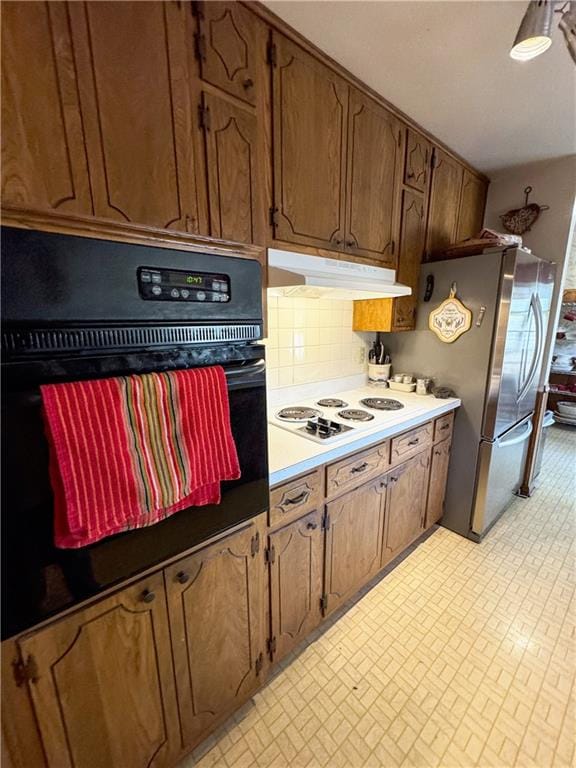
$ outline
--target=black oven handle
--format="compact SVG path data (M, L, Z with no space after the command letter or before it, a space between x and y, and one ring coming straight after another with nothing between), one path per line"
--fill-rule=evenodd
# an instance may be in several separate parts
M226 377L234 377L240 375L252 376L264 372L265 368L265 360L261 359L262 360L250 361L245 364L228 368L224 367Z

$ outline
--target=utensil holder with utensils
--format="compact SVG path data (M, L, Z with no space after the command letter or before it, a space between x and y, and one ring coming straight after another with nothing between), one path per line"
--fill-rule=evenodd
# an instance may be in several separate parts
M391 364L382 364L368 363L368 376L370 381L385 382L390 378Z

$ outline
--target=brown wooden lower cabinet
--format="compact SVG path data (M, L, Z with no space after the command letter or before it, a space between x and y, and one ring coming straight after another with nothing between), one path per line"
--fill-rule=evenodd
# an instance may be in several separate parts
M426 527L429 527L438 521L443 516L446 485L449 465L451 444L451 438L438 443L433 447L432 451L426 513Z
M301 493L298 484L305 481L311 485L300 515L281 528L266 527L266 513L246 523L244 527L104 599L26 635L3 643L3 761L11 768L171 768L247 700L263 684L268 667L266 652L274 662L288 654L330 613L341 606L441 516L451 444L449 436L431 446L432 438L449 419L444 416L370 449L383 460L381 474L323 504L324 480L341 467L344 459L273 489L271 506ZM419 451L388 470L389 456L395 445L413 442L415 433L420 436ZM368 454L364 451L346 460L363 465ZM310 510L308 500L317 497L318 508Z
M180 734L170 646L170 638L163 575L159 572L110 597L62 619L21 639L18 643L48 768L92 768L103 766L122 768L158 767L173 764L180 749Z
M382 477L347 493L326 506L326 533L324 583L324 611L328 614L344 602L375 575L380 567L384 513L382 497L387 489Z
M428 451L424 451L387 474L386 515L386 522L382 564L387 563L406 548L424 529L424 516L430 460Z
M271 628L270 649L272 658L276 661L282 658L299 644L322 620L321 605L323 570L324 536L321 511L315 511L273 533L269 537Z
M184 745L188 749L194 746L249 697L261 683L267 631L265 625L265 567L263 554L265 529L258 518L256 523L176 563L165 570L176 679Z

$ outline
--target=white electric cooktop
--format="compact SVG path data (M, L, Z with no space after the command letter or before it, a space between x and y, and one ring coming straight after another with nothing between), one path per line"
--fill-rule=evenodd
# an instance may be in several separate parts
M376 390L364 387L356 390L351 390L304 400L270 409L269 416L270 423L315 442L326 444L336 443L343 438L348 438L372 431L377 431L416 415L425 409L414 402L414 396L409 398L398 396L396 392L380 388Z

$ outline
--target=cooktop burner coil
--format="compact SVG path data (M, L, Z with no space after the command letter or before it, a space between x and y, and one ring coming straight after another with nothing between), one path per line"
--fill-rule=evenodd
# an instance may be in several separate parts
M322 416L322 412L319 410L314 408L302 406L294 406L290 407L282 408L276 415L278 419L289 422L300 422L307 421L316 417Z
M375 397L370 397L360 400L360 403L366 407L371 408L376 410L387 411L399 410L405 407L404 404L395 399Z
M352 421L361 421L359 422L374 420L374 415L367 412L361 409L357 409L349 408L350 409L345 409L338 412L338 416L344 419Z

